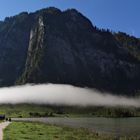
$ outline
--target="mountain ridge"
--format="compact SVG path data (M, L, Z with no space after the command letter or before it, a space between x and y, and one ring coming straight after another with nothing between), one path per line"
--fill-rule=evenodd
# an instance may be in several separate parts
M139 90L140 76L140 40L134 37L121 32L115 33L110 32L109 30L99 29L88 19L75 9L71 9L64 11L62 11L56 8L51 7L49 8L42 9L32 13L24 12L12 17L5 19L0 25L0 86L10 86L16 84L37 83L47 83L70 84L77 86L83 86L95 88L104 91L108 91L114 93L132 95Z

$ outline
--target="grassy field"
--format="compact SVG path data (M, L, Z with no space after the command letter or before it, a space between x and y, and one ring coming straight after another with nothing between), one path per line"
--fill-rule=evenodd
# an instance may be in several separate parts
M93 140L101 137L96 134L97 133L92 133L87 130L78 128L80 129L74 128L74 129L66 127L52 125L48 125L39 123L35 123L19 122L15 122L11 124L4 131L4 140L28 140L26 139L33 140Z
M40 105L28 104L24 104L12 105L9 104L5 105L0 105L0 114L4 114L8 117L58 117L65 117L63 116L70 117L95 117L93 116L102 117L127 117L140 116L140 108L136 108L132 107L128 108L122 107L123 108L117 107L84 107L66 106L58 106Z
M3 104L5 105L0 105L0 114L4 114L8 117L37 117L44 116L48 116L52 114L52 112L55 112L52 109L46 106L39 105L25 104L11 105L13 104Z
M4 140L138 140L135 138L126 138L128 137L117 138L112 136L100 134L93 132L90 131L86 129L80 128L72 128L64 126L51 125L39 123L21 122L12 122L4 131Z

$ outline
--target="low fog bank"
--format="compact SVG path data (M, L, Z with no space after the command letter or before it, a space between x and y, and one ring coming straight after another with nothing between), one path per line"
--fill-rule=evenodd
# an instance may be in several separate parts
M119 96L111 95L106 93L103 94L97 91L92 89L82 88L72 86L68 85L50 84L42 85L29 85L21 86L6 88L0 88L0 104L11 104L26 103L45 104L49 104L54 105L52 104L59 105L70 105L89 106L87 105L94 106L131 106L140 107L140 98L130 98Z

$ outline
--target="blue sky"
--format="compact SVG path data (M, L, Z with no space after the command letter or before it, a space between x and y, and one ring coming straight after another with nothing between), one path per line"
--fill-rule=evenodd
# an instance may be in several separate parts
M140 37L140 0L0 0L0 20L3 20L5 17L14 15L24 11L32 12L45 7L54 6L61 9L62 10L64 10L68 8L76 8L91 20L93 24L101 28L108 28L114 31L123 31L135 36Z

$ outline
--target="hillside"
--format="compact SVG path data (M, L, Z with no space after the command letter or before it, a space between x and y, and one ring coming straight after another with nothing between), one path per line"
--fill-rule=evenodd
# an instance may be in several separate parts
M125 94L130 95L135 94L136 91L139 90L140 84L140 40L121 32L117 33L112 33L108 30L99 29L84 16L75 9L69 9L65 11L62 11L56 8L51 7L37 11L34 13L30 13L24 12L16 16L7 18L3 21L0 22L0 86L11 86L16 84L37 83L49 83L70 84L78 86L95 88L104 91L108 91L119 94Z

